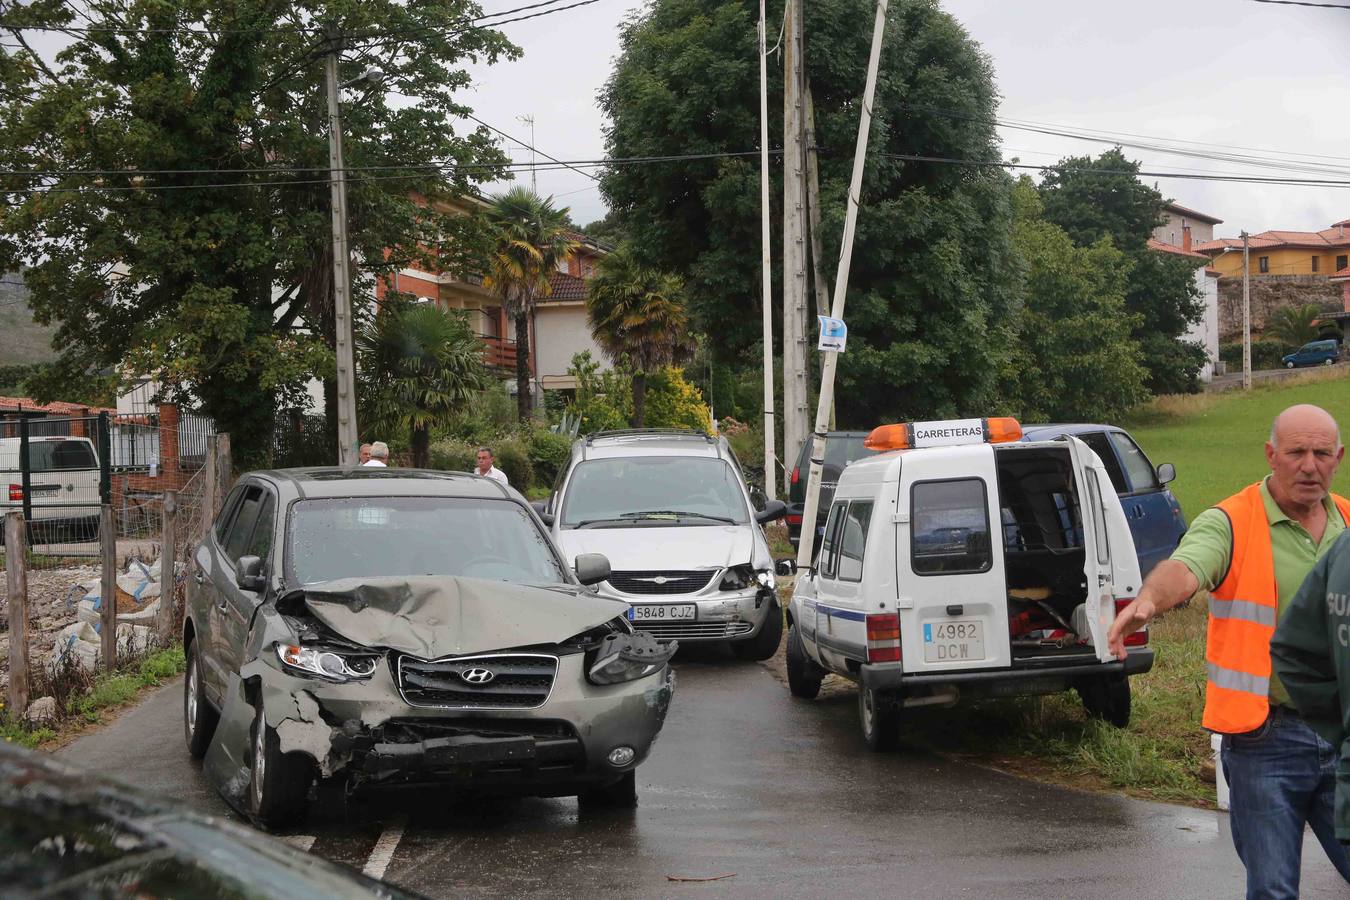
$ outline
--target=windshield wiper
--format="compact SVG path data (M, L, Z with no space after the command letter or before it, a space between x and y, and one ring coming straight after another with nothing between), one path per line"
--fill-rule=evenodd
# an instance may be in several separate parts
M620 518L629 519L659 519L668 517L687 518L699 518L729 524L736 524L735 520L731 518L704 513L689 511L667 510L649 510L640 512L624 513Z
M569 527L577 529L622 522L622 518L607 517L605 518L600 518L584 520L574 523L563 523L565 527Z

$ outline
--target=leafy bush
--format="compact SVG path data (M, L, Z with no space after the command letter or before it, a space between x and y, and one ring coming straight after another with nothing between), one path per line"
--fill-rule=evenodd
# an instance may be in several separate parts
M566 464L570 457L572 440L568 436L551 432L545 429L535 429L530 432L530 443L529 458L533 466L535 476L541 486L551 486L556 478L558 473Z
M456 438L469 443L477 441L485 443L515 427L517 420L516 400L510 394L505 383L494 383L491 387L477 394L473 401L467 404L450 418L447 424L436 432L437 438Z
M494 453L496 467L505 473L511 486L524 493L535 483L534 470L530 457L530 448L527 440L518 436L509 436L488 444Z
M649 375L645 404L644 425L650 427L687 428L706 432L710 425L710 412L698 388L686 380L680 369L669 365Z
M600 371L600 363L593 358L588 350L573 356L568 373L577 379L576 397L566 411L581 420L580 433L585 434L603 430L627 428L632 411L631 375L619 369Z
M430 446L430 467L437 470L446 471L471 472L475 467L477 445L453 438L439 441Z
M1261 338L1252 340L1252 369L1270 369L1282 367L1281 357L1296 348L1286 346L1281 340ZM1230 372L1240 372L1242 367L1242 342L1220 344L1219 351L1220 359L1225 362Z

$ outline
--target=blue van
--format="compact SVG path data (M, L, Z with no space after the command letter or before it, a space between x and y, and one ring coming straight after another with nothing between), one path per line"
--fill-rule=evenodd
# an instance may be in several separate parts
M1299 366L1330 365L1336 362L1339 356L1339 346L1337 341L1333 339L1323 339L1309 342L1295 352L1282 357L1282 362L1286 368L1292 369Z
M1064 435L1072 435L1087 444L1104 463L1124 509L1135 545L1141 575L1145 576L1160 561L1168 558L1177 546L1187 527L1179 502L1166 485L1175 479L1175 467L1168 462L1155 467L1130 435L1120 427L1098 424L1023 425L1023 441L1051 440Z

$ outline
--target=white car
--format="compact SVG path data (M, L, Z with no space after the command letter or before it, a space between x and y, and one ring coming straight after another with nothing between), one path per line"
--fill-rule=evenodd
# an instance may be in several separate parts
M769 501L757 512L740 468L725 439L691 431L638 429L592 434L575 442L569 463L560 474L548 503L536 506L567 561L587 552L607 555L613 570L609 578L596 586L599 593L631 604L633 626L665 642L729 641L737 657L764 660L775 654L782 638L783 618L775 587L775 564L760 524L783 517L786 507L781 501Z
M1118 610L1134 598L1142 580L1125 512L1101 460L1078 438L1022 443L1020 425L1008 418L882 426L867 439L874 449L904 448L851 463L841 474L814 567L800 574L788 611L787 668L792 694L814 699L827 672L857 681L863 736L872 749L890 749L899 739L906 707L954 704L959 697L1052 693L1075 687L1089 712L1123 727L1131 714L1128 677L1150 670L1153 660L1146 629L1127 639L1128 659L1117 662L1106 646L1106 634Z
M93 441L84 437L58 436L31 436L29 440L29 457L30 523L39 540L56 540L58 535L70 540L93 540L97 536L100 511L99 460ZM0 438L0 515L23 507L25 496L20 457L21 438Z

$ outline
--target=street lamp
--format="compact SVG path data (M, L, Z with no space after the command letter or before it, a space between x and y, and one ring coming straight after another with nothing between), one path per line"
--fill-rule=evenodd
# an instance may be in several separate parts
M338 464L344 468L356 465L358 444L350 269L345 165L343 160L341 115L339 104L339 90L363 82L374 86L382 82L385 73L371 66L360 77L338 84L338 60L342 42L335 35L333 46L326 59L327 100L330 123L329 135L335 329L337 382Z

